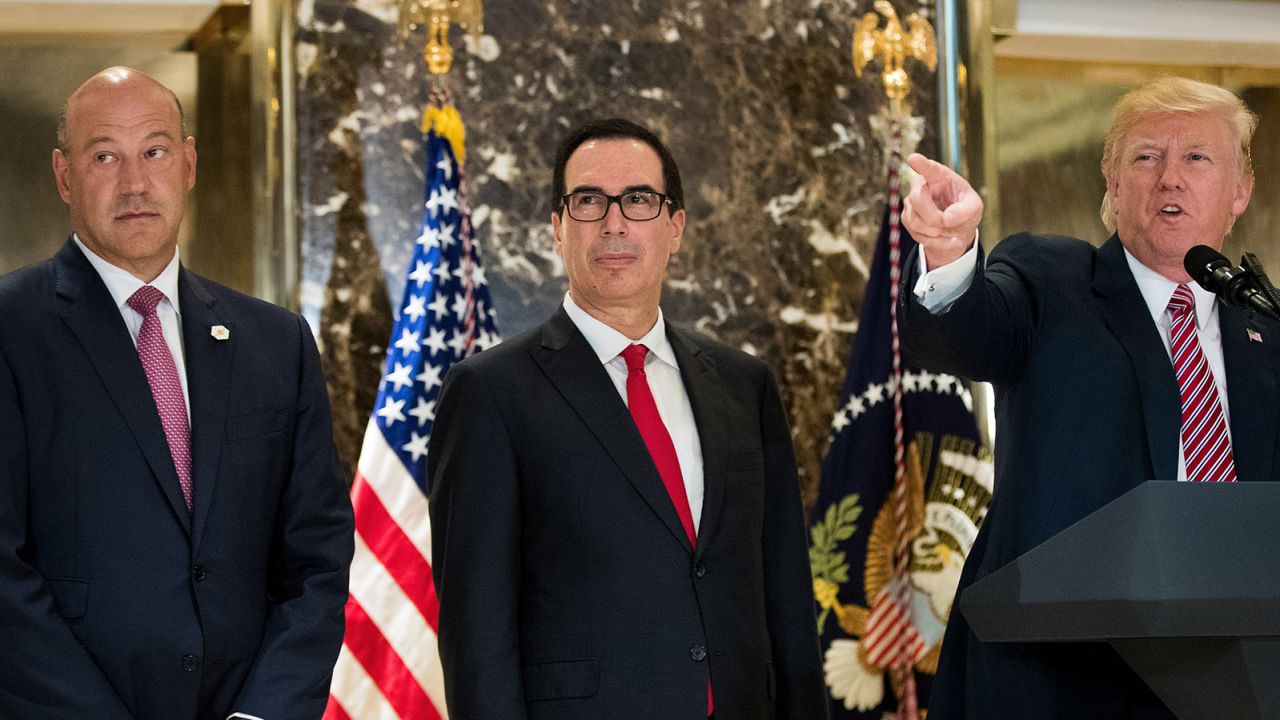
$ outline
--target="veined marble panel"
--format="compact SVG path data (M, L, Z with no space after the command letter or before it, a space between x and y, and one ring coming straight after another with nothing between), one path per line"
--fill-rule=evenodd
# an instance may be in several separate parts
M625 116L653 128L669 144L681 168L689 216L683 249L673 260L662 306L670 319L766 358L776 373L793 425L806 502L813 499L834 406L850 351L886 193L887 171L868 119L886 104L877 72L856 79L849 59L853 21L872 8L870 1L764 0L729 3L663 0L486 0L484 37L455 42L455 66L447 81L467 127L467 171L474 222L504 336L530 328L552 312L566 288L563 267L554 252L549 221L552 152L567 129L593 117ZM421 214L423 173L419 118L432 80L421 60L421 34L409 41L396 37L394 4L385 0L310 0L299 4L297 44L303 307L321 337L344 460L353 465L376 388L390 325ZM918 114L932 116L933 74L912 65ZM894 3L901 14L931 10L906 0ZM936 147L934 128L928 127L921 148Z

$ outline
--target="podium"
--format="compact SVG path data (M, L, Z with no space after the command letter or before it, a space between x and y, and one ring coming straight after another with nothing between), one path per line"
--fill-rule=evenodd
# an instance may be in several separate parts
M1108 641L1180 720L1280 720L1280 482L1242 482L1222 484L1149 481L1137 487L964 590L958 606L979 639L985 642Z

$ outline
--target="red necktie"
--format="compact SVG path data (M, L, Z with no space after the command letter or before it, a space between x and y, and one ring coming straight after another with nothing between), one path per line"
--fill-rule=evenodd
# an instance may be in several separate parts
M137 337L137 348L160 419L188 512L192 509L192 488L189 425L183 392L172 354L164 338L161 324L155 308L165 295L153 286L145 285L138 290L125 302L144 318Z
M1215 381L1201 348L1196 331L1194 295L1186 284L1178 284L1168 305L1172 320L1170 334L1174 368L1181 394L1182 408L1181 436L1188 481L1234 482L1236 475L1229 436Z
M627 365L628 373L626 386L629 410L656 466L691 544L696 544L696 537L690 508L676 452L669 433L660 416L645 373L644 366L648 350L644 345L632 344L621 353Z
M645 373L644 366L648 350L644 345L632 344L621 352L628 369L626 388L629 410L652 457L691 544L696 546L696 536L692 520L692 516L676 452L669 433L660 416ZM714 703L711 683L708 675L707 694L709 715L714 711Z

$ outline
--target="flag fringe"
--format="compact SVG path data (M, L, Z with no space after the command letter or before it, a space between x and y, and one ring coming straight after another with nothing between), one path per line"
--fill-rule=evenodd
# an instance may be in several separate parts
M451 103L440 106L429 104L424 111L421 129L423 133L433 132L449 141L458 165L461 166L465 160L465 130L459 112Z

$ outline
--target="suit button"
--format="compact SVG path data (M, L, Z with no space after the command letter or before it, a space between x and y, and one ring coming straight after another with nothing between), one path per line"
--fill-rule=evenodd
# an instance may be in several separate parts
M705 565L699 563L694 566L693 573L696 578L701 578L705 576L707 571Z
M192 577L197 582L203 581L206 577L206 572L202 565L197 564L192 569Z
M704 645L698 644L693 644L690 649L690 658L696 662L702 662L707 656L707 651Z
M200 669L200 660L194 655L188 654L183 656L182 661L182 669L186 672L194 672Z

